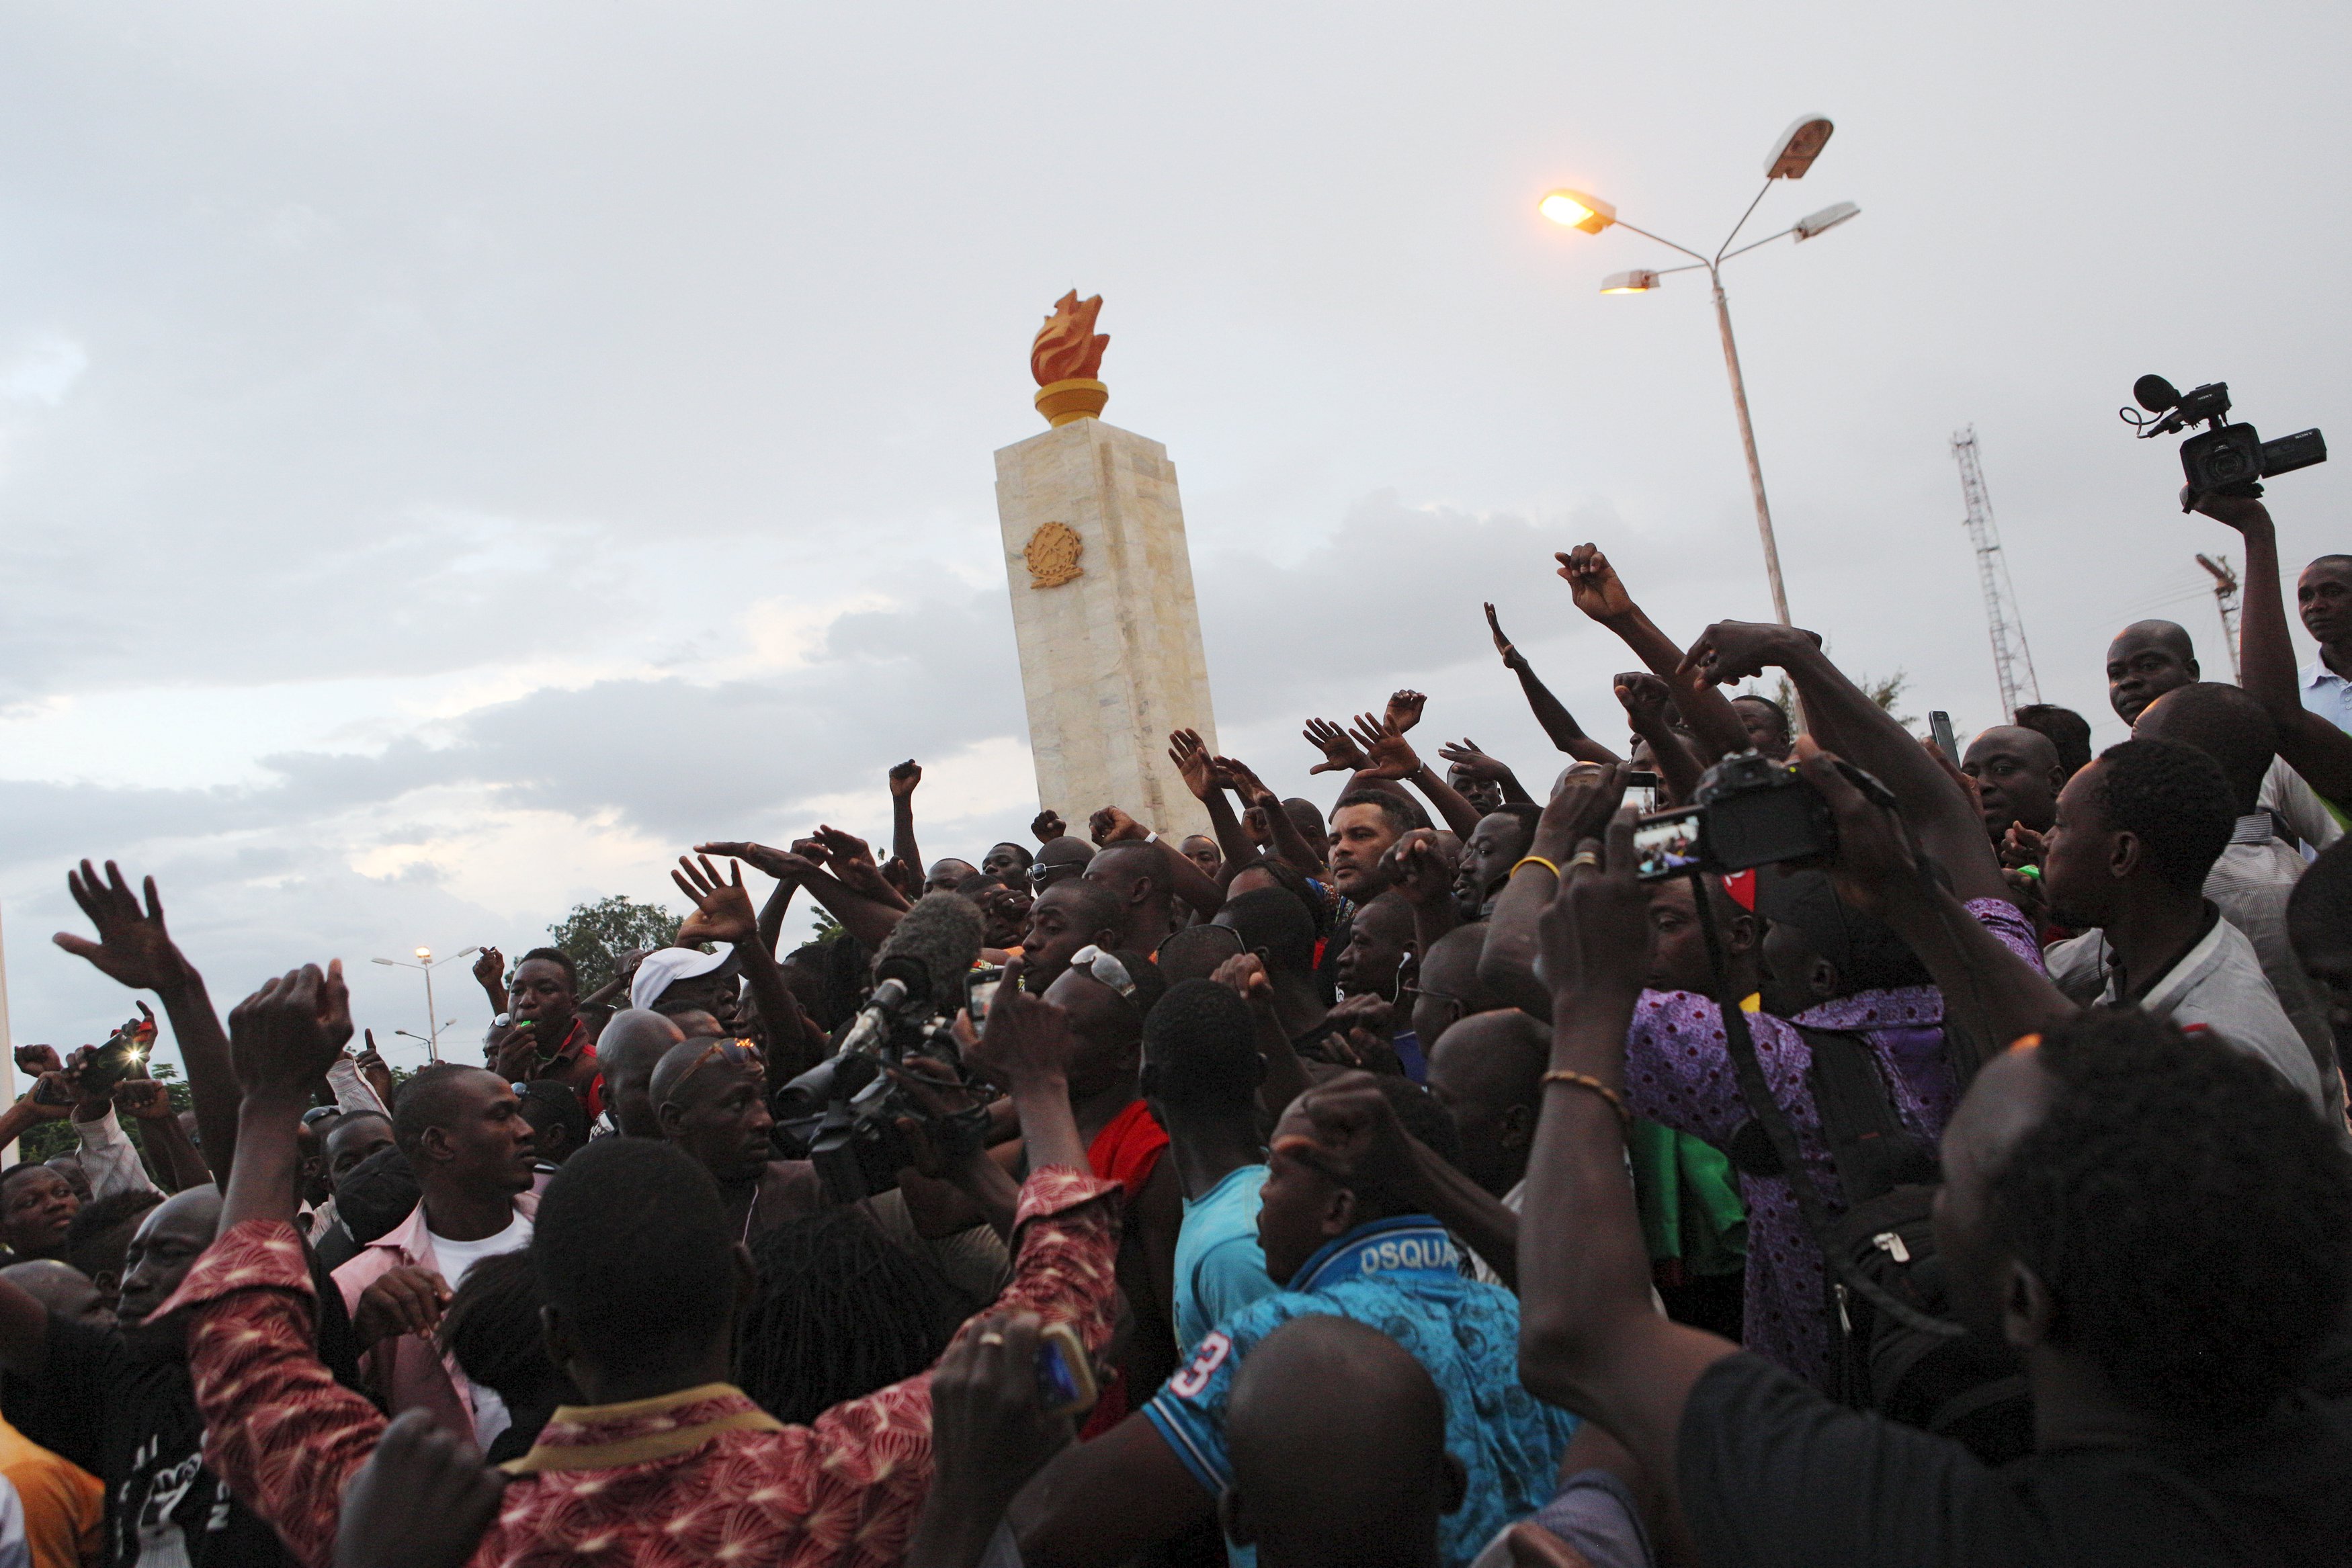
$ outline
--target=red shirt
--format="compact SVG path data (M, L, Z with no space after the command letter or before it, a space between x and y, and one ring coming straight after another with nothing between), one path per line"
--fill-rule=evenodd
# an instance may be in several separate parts
M824 1412L812 1427L782 1427L732 1386L719 1384L620 1405L558 1409L530 1454L507 1467L517 1474L471 1562L475 1568L604 1562L667 1568L733 1561L801 1568L884 1568L898 1563L932 1477L929 1372ZM270 1522L299 1563L323 1568L331 1563L342 1489L378 1441L386 1421L364 1397L339 1386L313 1352L310 1279L299 1240L289 1225L250 1220L219 1239L159 1312L189 1310L188 1360L205 1428L205 1462L238 1500ZM1022 1190L1014 1275L993 1310L1035 1312L1048 1322L1069 1322L1093 1353L1110 1336L1119 1205L1106 1184L1060 1166L1033 1172Z

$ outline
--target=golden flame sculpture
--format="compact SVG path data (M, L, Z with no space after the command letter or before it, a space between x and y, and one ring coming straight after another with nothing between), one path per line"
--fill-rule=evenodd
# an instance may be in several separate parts
M1059 299L1033 340L1030 370L1040 389L1034 401L1040 413L1055 427L1084 418L1098 417L1108 400L1108 387L1097 378L1109 337L1093 331L1103 303L1099 295L1080 302L1074 288Z

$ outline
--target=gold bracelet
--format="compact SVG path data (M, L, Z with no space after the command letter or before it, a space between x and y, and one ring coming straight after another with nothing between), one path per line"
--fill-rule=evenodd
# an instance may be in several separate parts
M1630 1134L1633 1117L1623 1098L1617 1091L1595 1077L1572 1071L1554 1070L1544 1073L1540 1081L1544 1084L1561 1083L1587 1090L1601 1096L1614 1113L1623 1132Z
M1524 857L1512 867L1510 876L1515 878L1518 871L1531 864L1540 866L1549 871L1558 881L1561 878L1560 868L1554 862L1543 857L1533 855Z

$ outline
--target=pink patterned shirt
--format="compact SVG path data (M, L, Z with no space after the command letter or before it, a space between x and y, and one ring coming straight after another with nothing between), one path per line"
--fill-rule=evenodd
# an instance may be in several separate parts
M518 1473L471 1563L476 1565L629 1564L633 1568L675 1568L737 1561L798 1568L881 1568L898 1562L931 1477L929 1372L825 1411L811 1427L782 1427L731 1385L713 1385L622 1405L559 1409L530 1454L507 1467ZM158 1314L190 1309L189 1357L198 1405L206 1421L205 1461L236 1498L271 1523L299 1563L323 1568L331 1563L342 1488L377 1442L386 1421L364 1398L339 1386L311 1349L310 1285L299 1238L288 1225L252 1220L220 1238ZM1074 1325L1096 1352L1110 1335L1119 1215L1115 1186L1058 1166L1032 1172L1022 1191L1014 1274L996 1305Z

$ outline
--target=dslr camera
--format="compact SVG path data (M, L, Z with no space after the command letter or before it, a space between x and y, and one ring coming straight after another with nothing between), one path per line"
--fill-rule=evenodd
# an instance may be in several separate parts
M2322 434L2315 427L2264 443L2252 425L2228 422L2231 401L2226 382L2202 384L2183 394L2159 375L2142 375L2134 384L2134 397L2151 418L2126 408L2118 413L2142 440L2178 432L2209 422L2210 428L2182 442L2180 455L2186 483L2191 491L2252 498L2263 495L2260 480L2326 461L2326 450Z
M1807 862L1834 855L1839 842L1829 802L1792 766L1751 750L1726 756L1700 779L1692 806L1643 816L1637 822L1634 841L1637 875L1645 882L1702 873L1728 874L1768 864ZM1839 769L1871 800L1890 810L1896 804L1890 791L1871 775L1841 760Z

